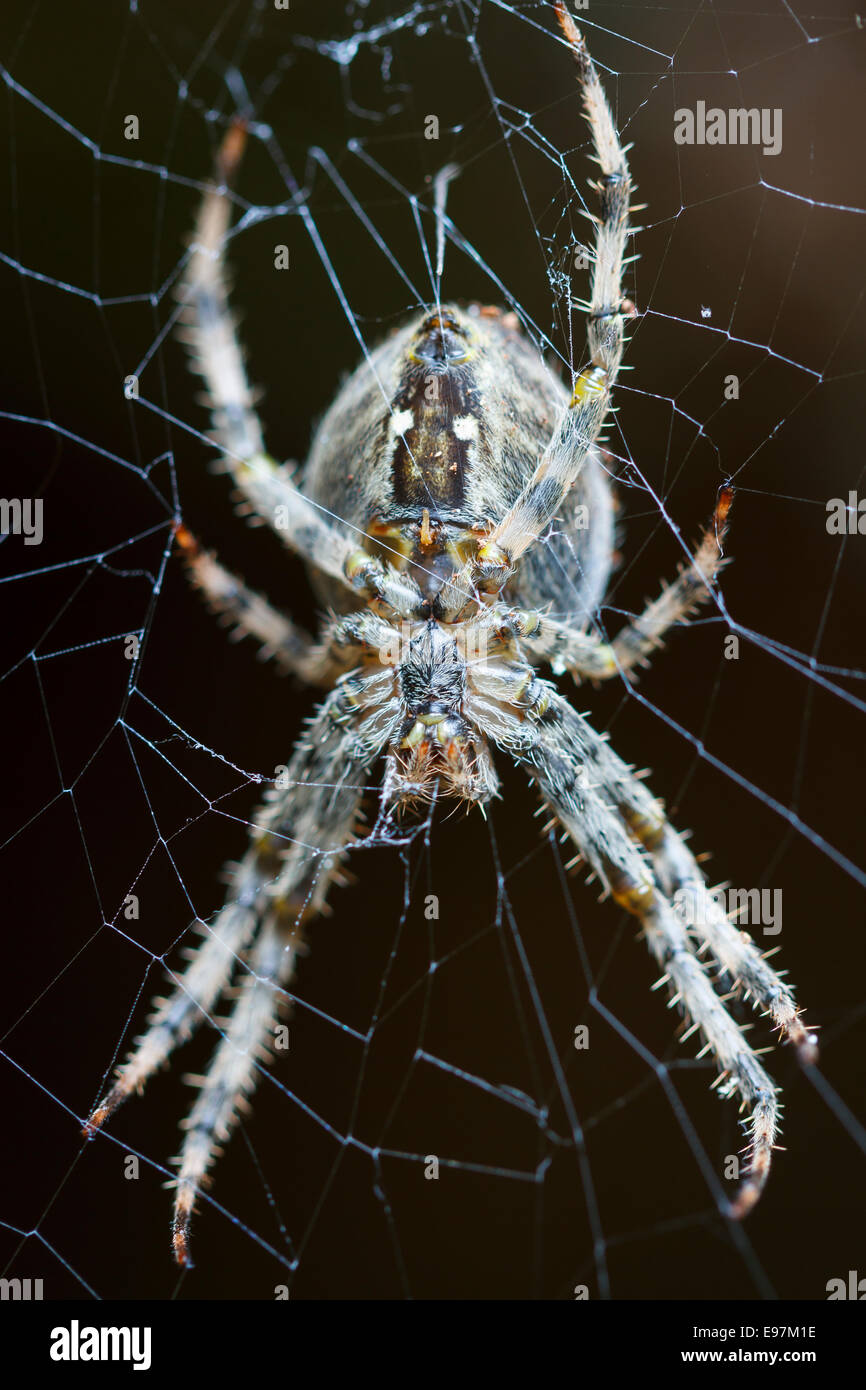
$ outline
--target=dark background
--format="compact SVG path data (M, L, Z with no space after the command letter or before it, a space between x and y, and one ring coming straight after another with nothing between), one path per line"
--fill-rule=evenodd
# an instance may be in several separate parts
M861 1130L863 1078L863 603L866 539L827 536L824 503L862 485L863 37L846 5L821 22L750 5L592 6L583 18L648 208L628 288L639 309L609 445L620 484L623 558L601 619L613 630L680 560L727 476L739 487L723 601L742 633L740 660L724 660L725 622L716 610L672 640L632 696L620 684L574 696L627 760L653 768L652 784L721 880L784 891L782 960L824 1041L820 1077L804 1079L787 1049L767 1061L786 1094L784 1145L763 1202L741 1230L720 1218L712 1178L740 1144L736 1108L709 1092L714 1068L674 1042L675 1024L634 926L578 878L563 880L560 852L539 835L533 794L504 768L505 800L489 816L445 819L404 849L359 851L302 968L289 1051L260 1084L252 1114L230 1144L194 1230L196 1272L179 1280L168 1255L168 1165L191 1094L179 1077L204 1069L214 1035L202 1033L96 1143L83 1145L78 1128L161 985L160 955L176 966L188 921L220 906L219 866L241 853L262 778L284 761L314 698L256 661L253 644L229 645L167 553L174 506L209 547L303 621L316 620L303 570L268 533L237 523L225 479L208 472L207 419L168 323L173 279L211 161L241 74L260 123L238 182L238 211L288 202L287 168L300 185L364 340L372 343L430 292L407 191L429 201L428 177L450 158L463 166L448 211L556 361L580 355L581 315L569 325L561 284L590 171L571 64L544 5L419 4L417 24L395 25L396 5L167 3L4 6L0 56L13 81L2 104L2 496L44 496L47 537L39 550L11 537L0 548L4 781L0 851L5 928L0 1043L3 1096L2 1273L44 1278L46 1297L267 1298L284 1282L296 1297L567 1297L578 1282L618 1298L823 1297L827 1281L863 1264ZM238 307L271 450L303 459L313 423L359 355L358 343L298 216L248 225L232 245ZM697 102L783 109L783 153L674 147L672 112ZM453 298L503 301L489 274L450 246L444 288ZM581 1160L555 1080L540 1019L559 1053L586 1147ZM325 39L348 39L355 24L386 29L341 68ZM416 290L396 273L326 169L330 160ZM144 628L148 638L133 687L122 636ZM121 381L137 370L143 400L125 401ZM291 271L273 271L273 246L290 245ZM438 1183L423 1180L424 1154L444 1160ZM577 1023L591 1027L587 1054L569 1046ZM726 374L740 376L740 401L723 403ZM438 144L420 137L428 113L441 119ZM440 921L424 921L424 895L440 896ZM139 142L122 139L127 113L141 117ZM138 1181L123 1178L127 1152L142 1156ZM137 923L120 911L128 891L141 898ZM376 1163L344 1136L389 1152ZM549 1110L546 1128L514 1095Z

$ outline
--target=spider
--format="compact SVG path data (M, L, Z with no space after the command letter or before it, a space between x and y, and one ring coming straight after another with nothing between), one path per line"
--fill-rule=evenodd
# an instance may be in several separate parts
M84 1128L92 1136L129 1094L138 1091L238 981L233 1007L187 1120L175 1184L172 1242L177 1263L189 1266L193 1204L255 1083L268 1037L303 952L306 926L322 910L356 832L362 796L375 763L384 760L379 817L443 796L482 806L499 788L491 745L515 760L537 784L544 804L613 899L634 916L693 1032L700 1031L719 1068L718 1089L748 1110L744 1173L726 1214L739 1219L751 1209L767 1181L779 1120L778 1090L717 990L719 980L754 1003L809 1064L817 1055L815 1037L805 1029L791 989L712 896L695 859L649 790L535 665L595 683L644 666L666 632L709 596L720 567L732 491L725 486L691 564L608 644L589 629L605 593L613 556L613 503L599 445L633 307L621 292L633 184L596 68L562 0L555 13L575 64L600 175L585 364L568 393L520 331L516 315L495 308L436 304L391 334L343 385L318 428L302 475L268 458L230 311L223 258L230 217L227 191L244 147L244 123L231 126L219 153L216 184L203 199L181 292L192 364L206 383L218 442L245 512L267 522L309 565L314 589L331 614L316 642L225 569L181 525L176 535L193 581L219 614L256 639L283 668L328 691L294 751L284 783L268 790L242 861L230 867L227 901L210 926L197 922L202 940ZM572 576L577 597L569 620L548 617L562 572ZM706 953L720 972L714 982L701 958Z

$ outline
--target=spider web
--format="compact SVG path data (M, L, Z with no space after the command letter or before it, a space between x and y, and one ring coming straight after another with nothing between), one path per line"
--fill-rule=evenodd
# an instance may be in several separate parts
M377 1297L602 1297L824 1297L826 1282L857 1266L862 1162L863 948L864 538L827 532L827 501L862 490L864 164L855 146L863 49L860 20L842 3L820 14L789 4L592 5L577 15L603 77L646 207L626 290L638 307L607 445L620 505L620 561L598 622L612 633L681 562L727 476L738 488L721 602L674 636L641 680L573 694L626 760L652 768L651 784L719 880L784 894L780 958L822 1039L821 1065L806 1077L784 1047L767 1060L785 1095L784 1143L762 1203L743 1227L723 1219L725 1157L743 1146L736 1107L709 1090L716 1070L679 1032L633 922L562 867L570 851L539 831L534 793L503 766L504 796L484 818L446 816L358 845L294 984L288 1048L264 1074L193 1227L196 1270L180 1277L168 1256L169 1162L192 1094L179 1078L205 1069L221 1014L90 1144L79 1129L190 941L190 924L219 910L221 865L241 855L256 804L314 705L314 696L258 662L251 641L233 645L188 588L170 540L179 516L222 561L303 623L318 618L303 569L268 533L238 523L226 479L210 472L209 422L172 330L187 236L221 136L238 109L250 117L250 147L238 182L230 256L244 339L270 451L299 460L342 375L393 326L433 298L433 175L452 161L443 296L510 306L552 364L580 365L587 274L573 264L595 204L574 69L546 3L460 0L318 4L82 3L8 5L1 20L2 106L3 497L45 500L41 545L10 533L0 545L5 792L0 842L6 927L0 1054L7 1132L0 1218L3 1276L43 1278L46 1297L170 1298ZM697 104L782 111L783 149L675 144L673 112ZM289 270L273 268L277 244L289 246ZM556 606L567 612L571 578L565 573Z

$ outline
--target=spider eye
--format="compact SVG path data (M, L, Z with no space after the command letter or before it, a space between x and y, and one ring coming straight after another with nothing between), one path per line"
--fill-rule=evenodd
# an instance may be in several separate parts
M472 354L467 331L453 316L444 311L440 314L430 315L422 324L410 351L416 360L445 367L467 361Z

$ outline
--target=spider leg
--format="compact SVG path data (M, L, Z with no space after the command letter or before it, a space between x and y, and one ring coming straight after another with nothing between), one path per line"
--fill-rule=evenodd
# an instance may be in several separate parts
M292 485L292 470L279 465L267 455L255 404L255 394L249 384L233 315L229 307L224 258L231 213L227 188L241 159L246 140L245 126L238 122L230 127L218 154L216 172L219 183L204 195L191 241L190 257L177 295L183 305L181 337L188 347L192 369L203 377L213 418L215 438L223 450L225 468L230 472L249 509L276 528L278 511L281 507L282 538L290 544L304 540L304 549L330 573L325 558L340 542L327 521Z
M621 283L629 225L631 175L599 77L582 37L561 0L556 0L556 14L575 60L587 118L601 175L597 186L601 200L601 217L596 220L596 240L587 332L589 363L575 378L570 405L566 408L535 470L514 503L465 566L456 589L497 591L503 587L517 559L536 541L556 515L604 424L623 352L625 319L634 311L624 302Z
M179 293L183 307L181 336L187 345L192 368L203 377L213 418L215 439L222 449L224 464L240 491L243 510L271 526L285 545L365 598L378 598L402 615L414 612L422 600L416 582L358 549L361 536L353 537L349 528L312 503L294 484L292 468L279 465L266 454L262 432L229 304L224 261L231 211L227 190L244 150L246 134L242 121L230 126L217 158L217 184L204 195L191 242L191 252Z
M817 1043L804 1025L792 990L768 963L749 934L735 927L708 888L705 878L683 838L669 824L660 803L590 725L563 703L574 737L580 743L581 769L580 782L600 788L640 845L648 852L657 882L668 899L675 903L677 914L703 947L707 948L735 988L751 998L755 1008L769 1015L781 1034L796 1047L801 1061L808 1064L817 1058Z
M648 855L640 836L639 812L646 813L645 803L631 803L622 790L634 782L627 768L549 682L536 680L521 698L522 719L515 708L510 719L502 712L497 723L482 711L488 733L536 780L547 802L586 861L615 900L638 919L649 948L674 990L673 998L703 1036L720 1069L720 1091L724 1095L738 1094L750 1110L748 1165L727 1214L739 1219L751 1209L767 1181L779 1123L777 1088L722 1001L693 948L686 925L669 898L673 883L668 866ZM660 816L657 803L651 799L656 826ZM791 998L786 985L777 984Z
M128 1060L119 1068L112 1086L86 1122L82 1133L91 1138L130 1095L141 1092L149 1079L167 1060L176 1047L188 1040L203 1018L207 1017L228 982L241 951L253 935L257 918L255 904L266 883L255 853L248 853L233 872L233 888L235 897L224 905L210 928L201 923L204 939L193 954L189 965L169 996L155 1001L156 1009L149 1019L147 1031L138 1038Z
M309 918L325 910L328 890L351 843L370 768L399 723L399 704L393 697L393 673L386 669L343 678L310 722L289 763L284 784L272 787L253 827L250 847L240 865L230 870L229 902L168 1000L163 1002L108 1094L89 1120L84 1132L91 1135L131 1092L142 1088L152 1074L210 1013L217 998L228 990L239 953L252 940L236 1004L213 1059L192 1112L179 1161L173 1232L174 1253L179 1262L189 1264L188 1230L194 1197L215 1157L217 1144L227 1137L237 1115L237 1107L256 1082L265 1037L276 1013L278 989L289 981L303 947L302 927Z
M342 682L319 710L289 767L290 790L273 793L258 835L258 852L279 860L279 872L267 890L267 910L225 1032L205 1076L193 1080L201 1092L184 1126L186 1133L179 1157L172 1230L175 1258L180 1265L190 1265L189 1228L196 1195L258 1077L258 1062L268 1058L265 1040L284 999L279 987L291 980L302 941L297 924L324 909L327 891L354 829L367 772L393 732L399 719L399 704L391 698L393 679L387 670L367 676L356 675Z
M233 636L238 640L248 634L260 642L262 659L274 658L280 667L309 683L330 689L360 655L378 651L382 663L394 665L399 659L402 639L399 630L367 608L335 619L326 626L322 637L316 641L218 563L213 555L204 551L186 527L182 525L176 529L176 539L183 553L192 584L202 591L210 608L225 621L234 624Z
M189 1229L197 1192L218 1152L218 1145L226 1140L257 1081L258 1065L271 1057L265 1042L279 1011L281 989L292 977L297 959L299 938L287 940L271 920L266 920L250 953L246 973L223 1034L204 1078L186 1077L187 1082L200 1086L200 1093L188 1117L182 1123L185 1135L179 1159L180 1170L176 1182L171 1242L177 1264L190 1267Z
M663 645L663 638L672 627L687 620L697 606L711 597L713 583L726 562L722 549L734 490L726 485L720 489L717 505L690 566L683 568L674 580L608 643L567 623L541 616L523 641L526 651L536 660L547 660L557 675L567 670L576 676L596 681L626 674L637 666L647 666L652 653Z
M752 999L754 1007L769 1015L774 1025L797 1049L800 1060L807 1065L818 1059L817 1039L805 1028L792 991L759 950L753 938L734 924L711 893L694 857L681 837L667 823L661 809L642 784L629 775L627 784L620 784L618 806L633 832L650 853L657 876L668 895L676 900L678 913L701 945L707 948L737 991Z
M310 684L329 688L344 666L335 668L311 637L220 564L212 553L203 550L185 526L179 526L174 536L182 551L191 583L203 594L208 605L225 623L233 624L233 640L251 636L260 644L261 660L273 659L282 671L294 674Z

